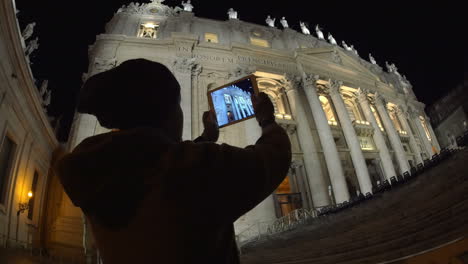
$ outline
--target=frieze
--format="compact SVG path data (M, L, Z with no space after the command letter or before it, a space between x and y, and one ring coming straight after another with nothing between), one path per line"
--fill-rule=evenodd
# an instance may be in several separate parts
M215 55L199 53L194 53L196 54L192 54L192 57L197 59L197 61L203 62L207 62L223 64L234 64L241 65L246 64L250 65L265 66L271 67L283 70L287 72L293 72L297 70L296 65L292 63L282 62L275 60L267 58L261 58L242 55L233 56L225 55Z

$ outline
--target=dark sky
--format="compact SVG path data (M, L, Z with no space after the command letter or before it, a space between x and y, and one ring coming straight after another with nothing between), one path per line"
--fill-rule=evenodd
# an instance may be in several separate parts
M278 28L280 17L285 16L291 28L300 31L299 21L307 21L312 32L313 25L320 24L325 34L331 32L339 44L344 39L348 44L353 44L363 58L367 59L367 55L370 51L382 67L386 61L395 63L401 73L407 76L413 85L418 99L428 105L461 82L468 69L468 58L466 50L466 15L461 7L456 7L449 1L321 1L246 1L242 0L222 1L192 0L195 16L222 20L226 20L228 8L233 7L239 14L241 20L264 25L267 14L277 18ZM80 87L82 73L87 71L87 47L93 43L96 35L102 33L105 25L120 6L132 1L116 0L112 1L106 0L93 1L87 0L66 2L17 0L17 6L20 11L18 15L22 29L31 21L37 21L34 37L39 36L40 47L33 57L33 71L39 82L44 79L50 79L50 86L53 91L52 103L49 109L49 114L55 116L64 115L67 121L73 115L77 93ZM167 0L163 3L171 6L180 5L181 1ZM61 133L62 141L68 129L66 124Z

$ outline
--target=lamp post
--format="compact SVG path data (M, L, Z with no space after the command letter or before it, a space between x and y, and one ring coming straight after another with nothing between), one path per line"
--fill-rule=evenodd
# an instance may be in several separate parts
M28 201L24 203L22 203L20 202L18 207L19 207L17 212L16 231L16 242L18 242L18 237L19 223L20 215L25 211L29 210L30 200L33 196L33 195L32 191L29 191L27 195L28 197Z

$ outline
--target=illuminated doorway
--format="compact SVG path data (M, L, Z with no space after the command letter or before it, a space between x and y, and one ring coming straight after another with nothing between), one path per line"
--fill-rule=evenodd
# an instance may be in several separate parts
M302 208L302 198L300 192L293 192L290 181L290 177L288 175L278 187L275 192L274 197L275 195L275 206L277 209L277 216L280 217L287 215L291 212L298 209Z

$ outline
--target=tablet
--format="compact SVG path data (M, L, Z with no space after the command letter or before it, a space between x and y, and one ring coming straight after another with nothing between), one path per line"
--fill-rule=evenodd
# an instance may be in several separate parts
M256 79L254 75L250 75L248 76L214 89L208 92L208 100L210 105L210 109L214 109L219 127L224 127L255 117L255 115L251 99L252 94L258 95L258 88Z

